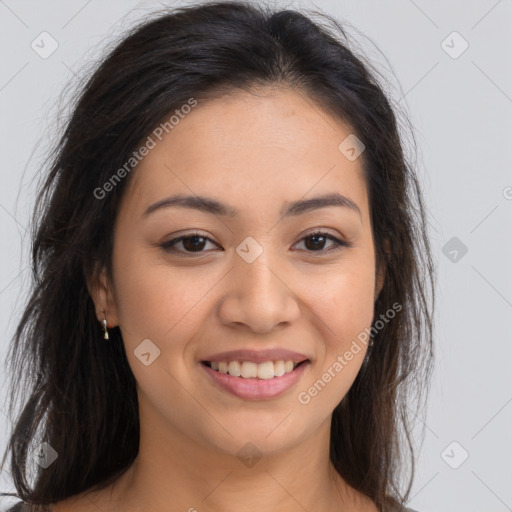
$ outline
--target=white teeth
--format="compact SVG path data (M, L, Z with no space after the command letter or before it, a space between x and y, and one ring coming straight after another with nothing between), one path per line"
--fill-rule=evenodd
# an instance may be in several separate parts
M248 361L212 362L210 364L212 369L224 374L228 374L237 377L248 378L271 379L275 377L279 377L294 370L298 363L291 361L286 361L280 360L275 362L269 361L257 364L257 363Z
M228 365L228 371L229 375L239 377L241 374L241 366L239 362L237 361L230 361Z
M253 362L243 362L241 365L241 376L244 378L253 378L257 377L258 371L258 364Z
M257 367L257 374L258 378L263 379L270 379L274 377L274 363L272 362L263 362L265 363L258 364Z
M277 361L275 362L274 363L274 376L281 376L285 374L285 366L284 361Z

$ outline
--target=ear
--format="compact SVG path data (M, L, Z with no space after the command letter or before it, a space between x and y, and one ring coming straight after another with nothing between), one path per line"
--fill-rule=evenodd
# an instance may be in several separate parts
M103 322L106 317L108 328L118 325L118 318L115 297L112 283L108 280L106 269L96 266L93 275L87 282L87 287L90 295L95 305L96 316L99 322Z
M376 301L381 292L385 281L386 276L385 267L386 269L385 261L381 261L380 264L376 270L375 288L374 299ZM389 241L387 238L384 242L385 246L385 250L387 259L389 259L390 255L390 250Z

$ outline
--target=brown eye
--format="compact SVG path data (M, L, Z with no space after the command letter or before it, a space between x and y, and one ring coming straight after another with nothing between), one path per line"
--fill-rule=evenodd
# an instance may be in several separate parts
M326 253L338 250L344 247L350 247L353 245L351 243L341 240L326 232L318 231L306 235L301 241L310 241L305 243L308 252L313 252ZM332 245L327 249L325 249L325 245L327 241L332 241Z
M167 252L187 254L188 253L196 253L207 252L203 250L205 246L208 242L214 243L212 240L198 233L195 233L183 236L165 242L160 245ZM181 243L184 251L176 248L176 246Z

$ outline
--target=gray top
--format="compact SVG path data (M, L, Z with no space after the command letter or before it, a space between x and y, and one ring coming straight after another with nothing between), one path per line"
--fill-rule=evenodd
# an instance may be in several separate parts
M393 512L418 512L415 510L410 508L404 507L402 508L396 507Z

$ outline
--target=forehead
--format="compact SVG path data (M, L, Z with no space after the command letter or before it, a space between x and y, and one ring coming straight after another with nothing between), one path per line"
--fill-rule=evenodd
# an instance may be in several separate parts
M230 198L230 204L238 205L236 199L240 198L239 206L242 211L253 203L262 205L265 201L282 203L313 195L337 192L348 196L357 203L364 215L367 208L367 198L361 158L351 161L340 151L339 146L351 133L350 127L341 121L333 118L308 97L294 90L259 90L254 94L243 91L208 100L199 100L197 106L161 135L161 140L153 136L155 146L141 161L133 172L129 187L125 194L133 209L141 210L150 202L171 194L182 193Z

